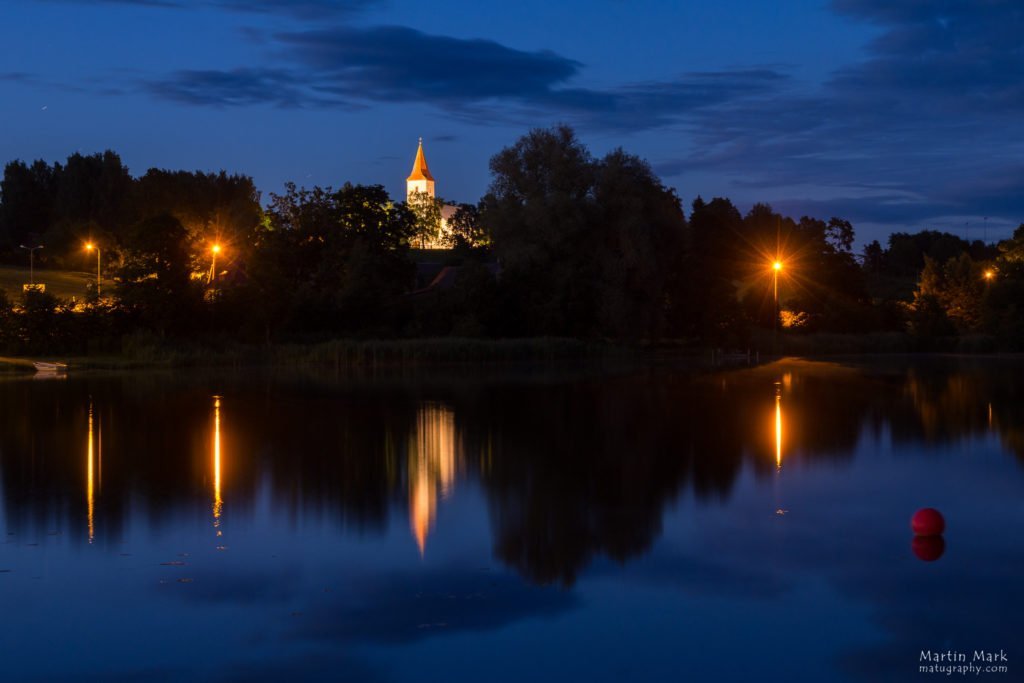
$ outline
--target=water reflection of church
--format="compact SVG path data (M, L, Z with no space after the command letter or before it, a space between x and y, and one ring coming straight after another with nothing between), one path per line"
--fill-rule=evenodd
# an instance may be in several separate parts
M409 438L407 464L410 527L422 556L425 551L427 539L436 521L438 502L451 495L462 455L455 429L454 412L447 407L435 404L425 404L418 411L415 429Z

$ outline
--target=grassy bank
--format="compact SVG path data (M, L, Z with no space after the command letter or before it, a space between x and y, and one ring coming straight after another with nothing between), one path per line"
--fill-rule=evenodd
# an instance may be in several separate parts
M279 364L325 364L342 367L412 366L470 362L474 363L543 362L628 355L629 351L621 347L560 338L504 339L493 340L458 338L439 338L435 339L367 341L340 340L309 346L284 346L272 351L272 361Z
M73 297L82 298L86 295L88 286L95 283L95 271L85 272L46 270L37 268L34 273L34 279L36 283L46 284L46 291L60 298L69 299ZM30 277L29 268L10 266L0 266L0 289L5 290L10 298L17 299L21 296L23 284L29 282ZM103 286L109 287L114 284L106 279Z
M367 370L472 365L495 365L591 362L619 364L636 362L689 367L745 365L745 350L722 349L713 361L708 350L668 341L656 344L632 345L561 338L478 339L474 338L443 338L388 340L335 340L321 343L254 346L228 343L214 344L162 343L152 337L142 336L126 340L121 354L62 357L14 358L0 356L0 373L33 371L31 360L62 361L73 369L100 369L117 370L184 367L299 367ZM770 332L756 334L751 341L752 358L763 362L781 356L814 358L820 356L931 353L986 353L1002 351L987 338L971 337L930 340L926 348L912 335L893 333L854 335L829 334L795 335L780 334L776 339Z
M1015 352L1020 350L1001 346L995 338L982 335L924 338L905 333L885 332L858 334L821 333L804 335L779 334L776 340L770 332L759 332L753 340L754 348L759 348L763 354L812 357L826 355L869 354L946 353L988 353Z
M35 372L35 368L31 361L24 358L0 356L0 373L22 373Z
M629 359L641 355L637 349L605 343L558 338L501 339L438 338L401 340L336 340L322 343L263 346L228 345L212 346L129 342L121 354L62 358L73 369L106 369L117 370L160 367L324 366L342 369L366 369L471 364L544 363L550 362ZM31 367L30 360L12 359L27 364Z

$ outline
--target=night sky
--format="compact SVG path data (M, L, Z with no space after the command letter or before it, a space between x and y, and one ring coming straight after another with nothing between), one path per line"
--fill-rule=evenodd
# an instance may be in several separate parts
M157 167L250 173L264 193L280 191L284 182L338 186L346 181L384 184L394 196L404 197L404 181L421 135L442 198L476 202L489 183L488 158L530 128L568 122L597 155L619 146L645 157L688 204L696 196L730 196L742 210L761 200L793 215L842 216L854 221L860 242L898 230L936 228L994 241L1024 220L1024 5L1018 0L720 0L709 2L598 0L519 0L504 3L378 0L4 0L0 9L0 160L63 160L69 153L116 150L135 175Z

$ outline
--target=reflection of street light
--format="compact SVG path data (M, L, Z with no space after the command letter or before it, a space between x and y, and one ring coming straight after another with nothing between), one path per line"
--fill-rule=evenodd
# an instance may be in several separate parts
M24 245L20 245L20 248L25 249L30 251L30 285L34 285L34 251L45 247L42 245L38 245L34 247L29 247Z
M780 383L776 383L775 408L775 437L776 465L779 471L782 467L782 422L781 399L781 390L782 388Z
M97 268L96 291L98 297L101 292L101 249L92 242L85 243L85 248L87 251L91 251L95 250L97 254Z

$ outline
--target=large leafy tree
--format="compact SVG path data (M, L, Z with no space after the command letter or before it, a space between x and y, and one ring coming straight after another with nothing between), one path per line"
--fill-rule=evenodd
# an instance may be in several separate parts
M932 319L939 310L962 334L980 331L983 315L983 300L986 290L982 266L972 260L968 254L962 253L959 257L951 258L942 264L926 256L918 287L915 296L914 309L918 318Z
M21 161L14 161L6 165L0 185L0 248L15 249L30 238L32 234L42 234L50 225L56 188L55 170L45 162L37 161L30 166Z
M677 267L671 290L672 331L676 336L694 337L727 346L739 346L744 339L748 322L746 313L740 306L738 294L747 275L737 250L743 226L742 215L727 198L715 198L708 202L699 197L694 200L686 235L684 255Z
M279 250L280 269L275 276L289 289L294 307L294 320L300 327L321 332L380 330L393 311L400 296L408 290L413 280L414 267L409 257L410 242L416 233L416 217L407 206L393 203L382 186L363 186L347 184L338 191L327 189L300 190L289 184L284 195L273 195L268 214L268 230L280 235L264 241L260 248Z
M166 213L174 216L184 226L195 243L205 245L216 242L231 244L236 250L250 242L261 220L260 194L250 177L219 172L213 173L174 171L151 169L136 182L133 200L135 212L142 218Z
M428 246L438 244L442 239L442 209L444 202L440 198L434 197L422 192L416 191L408 198L407 206L415 218L415 224L413 238L413 245L420 248L424 248Z
M138 318L140 322L162 335L189 332L200 324L197 314L202 297L202 282L192 277L191 258L193 251L189 233L176 218L168 214L162 214L141 221L132 227L127 235L123 265L119 268L117 294L124 307Z
M490 236L482 221L479 206L464 203L458 205L448 222L448 231L443 237L446 246L459 251L478 249L484 249L490 245Z
M491 159L492 183L482 203L482 220L491 233L494 251L502 263L510 333L640 337L657 334L664 318L665 290L670 265L677 254L686 222L676 197L662 185L644 161L618 150L601 160L595 160L569 127L562 126L551 129L535 129Z

